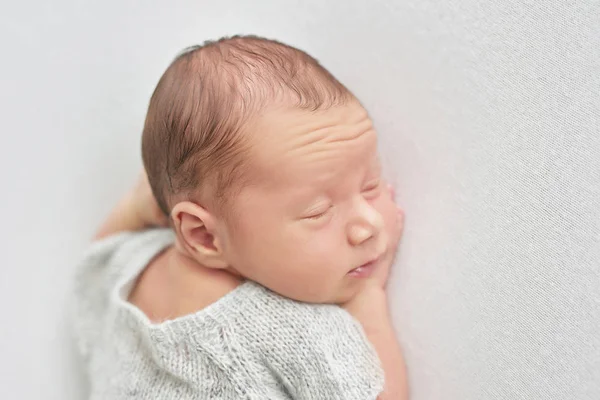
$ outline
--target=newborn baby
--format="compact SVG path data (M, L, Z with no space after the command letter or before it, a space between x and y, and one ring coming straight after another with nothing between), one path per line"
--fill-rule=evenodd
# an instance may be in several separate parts
M401 354L389 318L384 287L401 232L402 216L382 175L377 152L377 136L369 116L356 98L312 57L297 49L269 39L237 36L187 49L175 59L161 78L151 98L142 137L142 153L146 174L118 205L98 233L97 241L82 260L77 279L76 326L81 350L86 360L91 384L91 398L261 399L406 399L405 375Z

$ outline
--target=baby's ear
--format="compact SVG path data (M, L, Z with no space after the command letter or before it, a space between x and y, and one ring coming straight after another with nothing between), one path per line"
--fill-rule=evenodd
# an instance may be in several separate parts
M175 205L171 213L174 228L181 249L198 262L206 267L217 268L227 268L228 265L224 257L223 250L218 235L216 235L216 219L205 209L199 205L189 201L184 201Z

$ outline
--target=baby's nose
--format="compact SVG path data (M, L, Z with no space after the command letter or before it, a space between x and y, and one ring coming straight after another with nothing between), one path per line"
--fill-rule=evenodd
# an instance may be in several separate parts
M358 211L355 219L350 223L348 231L348 238L351 245L356 246L378 235L383 230L383 220L381 214L376 210L367 202L362 199L357 206Z
M350 227L349 234L349 241L352 246L357 246L365 242L371 238L376 235L373 228L360 225L354 225Z

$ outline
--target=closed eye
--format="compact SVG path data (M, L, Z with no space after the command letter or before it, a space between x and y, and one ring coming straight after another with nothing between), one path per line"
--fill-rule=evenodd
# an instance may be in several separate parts
M368 184L362 189L362 193L367 197L375 197L379 194L379 190L381 185L381 181L382 180L378 179L374 181L373 181Z
M307 219L312 220L317 220L323 218L329 214L333 207L332 205L331 205L327 207L327 208L315 211L303 218Z

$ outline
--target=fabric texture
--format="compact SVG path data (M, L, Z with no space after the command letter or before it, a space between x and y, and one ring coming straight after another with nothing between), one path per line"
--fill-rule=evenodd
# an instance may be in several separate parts
M378 30L360 39L361 47L353 46L351 54L360 54L366 78L344 81L351 89L369 94L369 98L360 97L378 126L383 150L396 177L399 201L406 211L406 230L391 281L392 311L408 367L411 400L600 400L600 2L595 0L558 1L468 0L448 2L429 0L389 1L371 12L378 12ZM376 38L393 38L378 47ZM348 74L361 67L349 65Z
M125 233L110 237L93 245L79 267L76 285L75 327L78 334L80 348L87 365L91 389L91 399L182 399L375 399L383 388L383 374L376 354L357 321L341 308L331 305L314 305L296 302L279 296L255 283L247 282L206 308L196 313L153 325L140 310L126 300L137 277L152 258L172 243L173 235L169 230L154 230L141 233Z

